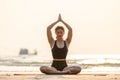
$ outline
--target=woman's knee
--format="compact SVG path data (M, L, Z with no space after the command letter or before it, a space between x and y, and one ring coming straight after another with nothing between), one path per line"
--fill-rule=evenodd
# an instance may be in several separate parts
M40 69L40 71L44 73L45 72L47 71L47 66L41 66Z
M82 68L78 66L74 66L70 68L70 72L74 74L80 73L82 69L80 69Z
M76 70L81 71L81 67L79 66L75 66L75 68Z
M76 70L81 71L82 69L80 66L76 66L75 68Z

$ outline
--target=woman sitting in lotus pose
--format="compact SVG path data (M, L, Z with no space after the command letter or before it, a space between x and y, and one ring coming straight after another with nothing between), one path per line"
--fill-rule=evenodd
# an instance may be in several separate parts
M49 43L51 48L53 59L53 61L51 67L46 66L42 66L40 67L40 71L46 74L76 74L80 72L81 71L81 67L77 66L68 66L66 62L66 58L68 50L68 48L71 42L72 36L72 29L66 22L62 20L61 15L59 15L58 20L53 23L47 27L47 35ZM52 35L51 30L54 26L54 25L58 23L58 22L62 22L66 27L68 30L68 34L67 39L65 39L64 41L63 36L65 32L64 33L64 28L62 26L58 26L55 28L56 40L53 39Z

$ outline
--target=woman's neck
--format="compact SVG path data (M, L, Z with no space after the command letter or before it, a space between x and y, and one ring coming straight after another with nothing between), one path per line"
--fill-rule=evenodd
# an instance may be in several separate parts
M57 38L57 41L61 42L62 40L63 42L63 38Z

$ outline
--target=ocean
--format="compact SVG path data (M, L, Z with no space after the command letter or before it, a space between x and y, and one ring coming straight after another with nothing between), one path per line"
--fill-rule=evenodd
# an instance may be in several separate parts
M68 66L75 66L73 65L80 66L82 69L82 73L111 73L120 74L120 55L84 55L79 54L75 55L71 55L67 57L67 60ZM40 55L19 55L17 56L0 56L0 72L31 72L42 73L39 70L40 66L50 66L52 62L52 59L45 57L40 57Z

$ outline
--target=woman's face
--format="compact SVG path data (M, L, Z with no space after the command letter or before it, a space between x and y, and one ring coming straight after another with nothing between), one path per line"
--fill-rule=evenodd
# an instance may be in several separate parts
M59 29L55 31L57 38L62 38L64 34L64 31L61 29Z

